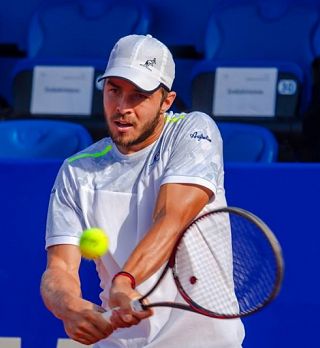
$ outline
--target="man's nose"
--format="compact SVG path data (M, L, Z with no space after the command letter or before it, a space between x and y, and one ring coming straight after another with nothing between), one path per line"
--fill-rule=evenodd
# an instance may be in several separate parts
M129 103L128 102L128 98L125 97L127 96L121 96L121 98L119 98L117 106L117 112L121 114L125 114L129 112L131 109L131 107Z

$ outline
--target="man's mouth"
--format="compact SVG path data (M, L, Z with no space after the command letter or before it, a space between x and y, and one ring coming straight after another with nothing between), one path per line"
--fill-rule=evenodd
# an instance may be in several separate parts
M123 121L116 120L118 121L114 121L114 123L118 129L125 130L130 128L133 127L133 124L129 122Z

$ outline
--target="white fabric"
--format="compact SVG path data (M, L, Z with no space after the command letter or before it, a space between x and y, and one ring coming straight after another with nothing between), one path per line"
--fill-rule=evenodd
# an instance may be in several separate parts
M110 239L110 251L96 263L103 290L100 296L103 306L107 308L110 283L113 275L120 270L130 253L152 225L152 215L157 195L162 184L169 183L192 183L206 187L214 193L214 199L204 208L203 212L226 205L224 186L224 174L222 154L222 141L217 127L210 117L201 113L196 112L180 116L170 114L166 116L166 123L161 135L155 143L136 153L129 155L122 155L109 138L105 138L82 152L89 154L73 161L66 161L62 167L56 180L50 202L47 224L46 247L56 244L64 243L77 244L83 229L96 226L105 230ZM243 337L243 328L240 320L216 320L184 311L167 308L156 308L154 316L129 329L118 330L96 348L119 347L201 347L240 348ZM150 298L150 302L165 300L174 301L178 294L170 272ZM138 286L137 290L142 294L151 288L160 272ZM113 148L103 156L93 157L92 153L101 153L110 144Z

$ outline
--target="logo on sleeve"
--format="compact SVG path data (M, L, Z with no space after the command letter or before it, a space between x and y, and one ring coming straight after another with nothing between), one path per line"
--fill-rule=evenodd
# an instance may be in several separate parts
M212 142L212 141L209 136L204 134L201 132L196 131L190 134L190 136L191 138L196 139L199 141L204 140L211 142Z

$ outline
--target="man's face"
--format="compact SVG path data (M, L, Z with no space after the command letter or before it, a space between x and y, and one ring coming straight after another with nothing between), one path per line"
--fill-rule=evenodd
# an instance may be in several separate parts
M151 144L160 136L164 123L164 119L161 109L163 96L161 90L159 89L152 93L147 93L140 90L130 82L121 78L111 77L106 80L104 88L104 112L110 136L121 152L127 154L135 152Z

